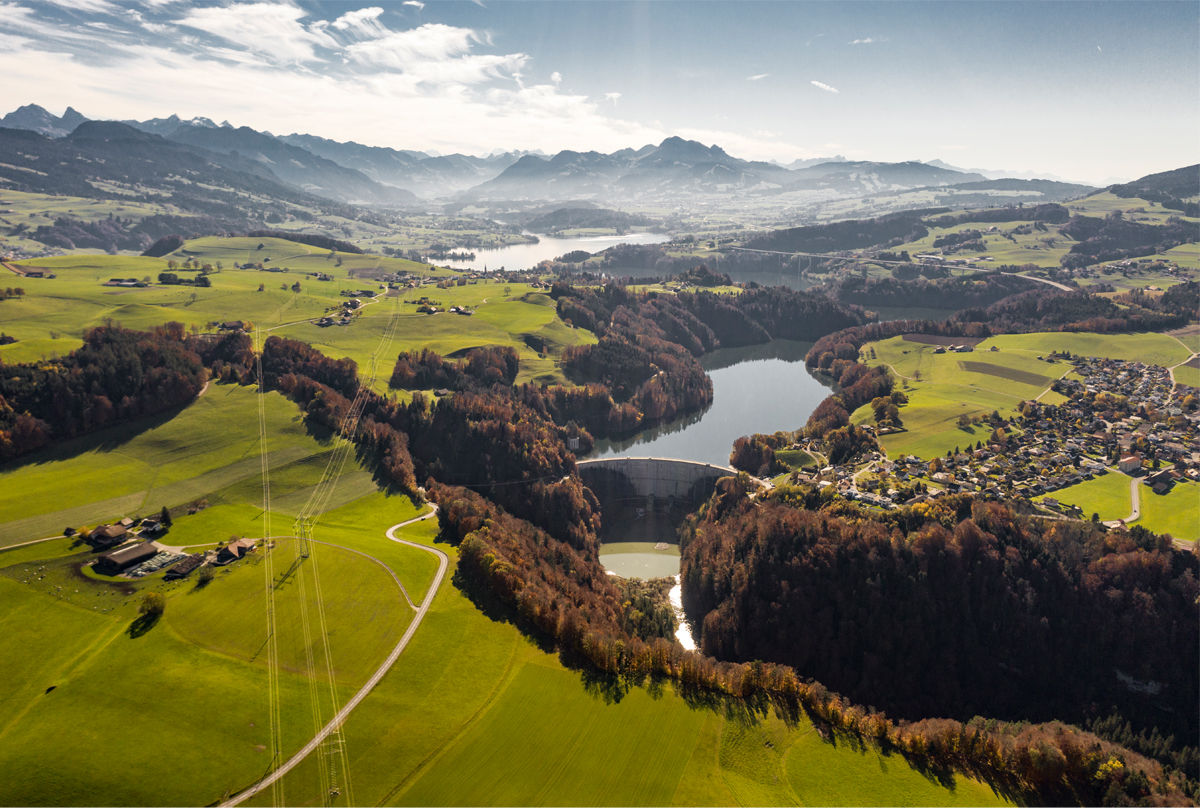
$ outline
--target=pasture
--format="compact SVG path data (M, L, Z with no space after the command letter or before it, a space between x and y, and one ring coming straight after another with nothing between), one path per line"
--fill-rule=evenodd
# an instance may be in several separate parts
M1018 265L1033 264L1042 267L1060 267L1059 259L1077 242L1057 232L1052 226L1048 231L1033 230L1028 233L1016 233L1017 228L1030 225L1030 222L1013 221L1009 222L966 222L946 228L929 228L928 234L922 238L894 247L894 252L907 251L911 256L935 250L933 243L940 237L969 230L978 230L982 232L981 238L987 249L981 252L965 251L954 254L953 258L989 258L993 260L978 262L972 265L976 269L989 269L1002 264ZM954 273L960 274L963 269L957 268Z
M194 578L167 584L159 575L132 582L107 583L74 571L90 553L64 555L61 540L45 545L46 559L33 558L40 544L0 553L0 624L5 638L0 670L8 682L20 683L0 697L0 759L7 770L27 773L0 784L0 799L9 804L205 804L237 785L257 778L267 765L266 670L263 657L265 635L262 552L223 570L204 588ZM275 554L277 618L281 663L281 699L285 745L294 751L313 731L299 610L302 593L311 608L316 602L310 563L319 561L339 697L343 702L388 653L413 615L388 571L377 562L335 546L313 545L312 560L294 569L295 541L280 539ZM142 633L131 627L138 598L149 589L168 597L164 617ZM420 553L388 542L395 551L388 564L405 580L407 560ZM375 508L380 524L390 516L382 499ZM111 743L112 727L121 726L121 744ZM419 588L427 564L413 580Z
M1067 505L1078 505L1082 510L1082 518L1088 519L1097 512L1101 521L1125 519L1132 513L1132 504L1130 496L1130 477L1113 470L1101 476L1053 492L1047 496ZM1139 492L1143 501L1145 500L1145 492ZM1046 497L1034 498L1039 502Z
M1194 542L1200 538L1200 486L1193 482L1180 482L1175 484L1169 492L1163 495L1156 494L1144 485L1140 491L1141 518L1133 524L1141 525L1157 533L1170 534L1172 537Z
M206 393L176 414L169 413L114 427L0 465L0 546L57 534L66 526L80 527L124 516L149 515L164 507L175 507L219 493L232 503L261 503L261 489L257 408L254 388L211 384ZM296 406L277 393L267 394L267 447L270 464L281 473L277 497L316 483L321 470L289 465L326 453L334 447L328 435L310 434ZM74 493L64 502L63 491Z
M504 615L473 603L459 587L446 583L406 653L348 721L345 728L355 800L365 804L408 805L608 804L670 805L802 804L789 785L793 770L807 781L823 778L832 756L884 804L911 799L913 804L998 804L1005 802L988 787L958 776L953 792L909 768L902 758L887 758L890 772L856 763L862 754L842 745L810 760L789 751L785 771L782 752L764 770L758 754L770 738L783 750L814 732L804 718L789 728L773 717L747 715L734 704L729 711L684 700L669 683L630 686L564 666L558 656L519 631ZM313 773L300 767L284 780L288 802L301 804L318 798ZM902 769L909 774L892 798L889 781ZM857 804L854 793L827 804ZM271 798L261 793L248 804L267 805ZM363 542L376 542L373 532L363 532ZM775 795L780 801L763 802L763 795ZM756 790L746 783L771 784ZM433 535L413 541L433 542ZM454 558L454 548L440 546Z
M986 342L971 353L934 353L938 346L906 340L901 336L864 346L867 364L889 366L899 379L899 387L909 398L909 404L902 407L900 413L906 431L882 436L880 441L890 454L911 454L927 459L988 438L992 428L985 426L958 426L960 416L985 416L997 411L1006 418L1016 413L1021 401L1036 398L1046 393L1051 383L1070 369L1065 363L1048 364L1021 352L985 351ZM853 423L873 423L872 408L864 406L852 414Z
M25 261L22 265L50 269L58 276L52 279L21 279L26 297L0 302L5 332L20 341L0 348L0 357L9 362L34 361L67 353L78 346L84 330L111 320L129 328L147 329L174 319L194 331L209 331L215 323L236 319L252 322L264 338L272 334L301 340L334 358L354 358L364 374L391 320L398 318L395 338L377 362L374 390L384 393L397 352L428 347L446 356L487 345L512 346L521 356L520 382L566 383L555 360L565 345L595 343L594 334L567 326L557 316L553 299L528 285L483 281L441 290L431 286L397 290L388 298L373 279L394 272L413 272L423 276L450 277L453 273L390 257L337 253L281 239L207 237L188 241L177 253L164 257L74 255ZM153 283L169 262L192 259L221 267L208 276L212 287L164 286ZM318 327L314 321L340 310L344 290L378 293L376 300L366 299L349 326ZM101 285L111 278L149 279L152 285L145 288L114 288ZM436 301L441 312L431 315L416 313L421 296ZM468 317L444 313L451 305L471 308L476 314ZM261 263L274 271L235 267ZM331 281L316 281L316 272L333 276ZM176 269L180 277L191 278L195 274Z
M1119 210L1127 218L1133 221L1162 226L1170 217L1179 217L1185 221L1200 222L1197 218L1184 217L1181 211L1165 208L1158 204L1137 197L1127 198L1119 197L1105 190L1095 194L1064 204L1073 215L1081 215L1095 217L1102 217Z

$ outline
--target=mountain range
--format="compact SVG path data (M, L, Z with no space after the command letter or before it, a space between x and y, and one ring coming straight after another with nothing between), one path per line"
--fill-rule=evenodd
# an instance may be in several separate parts
M496 152L484 157L460 154L445 155L344 142L298 133L282 136L201 118L170 117L120 123L131 130L238 160L237 165L256 164L253 175L270 178L318 197L360 205L404 206L419 203L420 199L451 198L459 205L479 201L592 199L610 201L650 200L658 197L733 193L764 196L791 193L860 196L929 187L940 188L993 181L1006 172L961 169L941 161L891 163L847 160L844 156L798 160L788 164L742 160L717 147L672 136L659 143L607 153L565 150L553 155L521 151ZM0 126L34 131L52 138L67 137L88 119L71 107L60 118L36 105L26 105L0 119Z

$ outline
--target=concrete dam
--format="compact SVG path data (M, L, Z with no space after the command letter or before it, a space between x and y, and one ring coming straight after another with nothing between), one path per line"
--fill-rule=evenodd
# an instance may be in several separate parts
M693 503L697 505L707 500L713 492L716 481L723 477L736 476L738 472L729 467L678 459L621 457L617 458L583 460L577 462L577 468L582 480L602 502L616 502L653 497L660 502Z

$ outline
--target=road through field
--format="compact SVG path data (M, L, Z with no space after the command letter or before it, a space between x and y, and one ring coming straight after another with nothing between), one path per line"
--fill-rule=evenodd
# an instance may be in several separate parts
M221 804L224 808L238 805L279 780L309 755L331 734L343 724L350 714L382 679L398 659L411 639L431 605L439 589L449 563L448 555L438 549L397 538L394 532L407 526L436 516L439 508L434 504L430 513L406 521L393 526L387 530L385 535L389 540L434 554L439 558L439 567L426 596L400 641L381 665L364 685L320 731L313 739L281 766L253 786Z

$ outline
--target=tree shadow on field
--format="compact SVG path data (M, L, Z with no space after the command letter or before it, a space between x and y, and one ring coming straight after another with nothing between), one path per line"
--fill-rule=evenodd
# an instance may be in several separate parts
M161 618L161 613L151 613L142 615L137 618L132 622L126 632L132 640L142 637L158 624Z
M494 622L514 625L523 635L535 643L538 649L548 654L554 653L557 647L554 639L541 630L512 607L500 599L489 586L486 580L466 573L461 565L457 565L451 583L488 619Z
M121 423L78 437L56 443L27 455L0 464L0 472L16 471L23 468L68 460L93 451L104 453L115 451L141 435L167 423L197 400L194 399L186 404L149 416Z
M334 429L316 422L316 420L305 416L303 410L295 417L301 420L304 426L306 435L312 438L324 448L333 444L336 436Z

